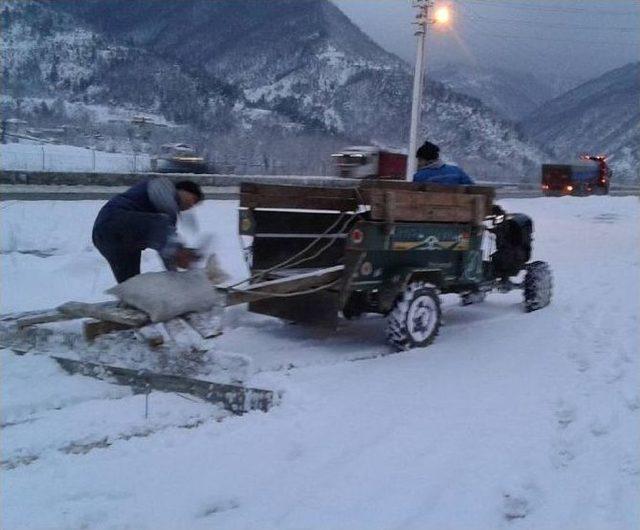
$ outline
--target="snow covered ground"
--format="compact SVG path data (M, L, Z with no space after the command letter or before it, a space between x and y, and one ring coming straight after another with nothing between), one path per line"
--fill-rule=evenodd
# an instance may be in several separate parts
M454 297L445 298L443 329L430 348L356 362L344 360L389 352L383 341L383 319L374 317L343 324L338 333L324 334L246 313L243 309L232 310L219 349L253 356L259 368L249 381L254 386L284 391L282 403L270 412L231 417L216 408L177 395L152 393L145 419L145 399L124 388L78 376L67 376L45 357L1 351L3 529L144 529L408 529L637 530L640 519L640 378L638 335L640 292L640 204L637 198L561 198L500 201L508 210L528 213L536 220L535 258L550 261L556 280L555 299L550 307L532 314L522 313L519 293L490 295L485 304L462 308ZM90 229L100 201L70 202L3 202L0 206L2 312L48 307L69 300L102 300L112 280L104 262L90 245ZM207 201L196 214L201 230L213 232L225 268L238 280L246 274L236 233L235 203ZM157 258L151 252L143 258L147 271L158 267Z
M0 169L4 170L88 172L100 172L121 173L148 172L151 168L150 156L141 154L112 153L67 145L39 145L27 143L14 143L12 144L0 144Z

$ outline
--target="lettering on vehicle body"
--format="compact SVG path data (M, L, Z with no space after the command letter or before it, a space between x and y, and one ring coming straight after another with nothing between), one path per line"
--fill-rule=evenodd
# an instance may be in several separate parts
M456 228L440 227L402 226L397 226L392 236L391 243L391 249L400 251L419 250L427 250L431 251L446 250L465 251L469 249L470 245L471 234L467 231Z

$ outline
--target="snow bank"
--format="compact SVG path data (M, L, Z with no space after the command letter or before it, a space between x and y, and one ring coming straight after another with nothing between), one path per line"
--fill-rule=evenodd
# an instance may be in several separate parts
M346 358L387 352L380 317L345 323L337 333L325 334L247 314L239 307L231 311L227 333L216 343L221 350L290 362L304 368L276 371L266 368L252 378L251 385L285 391L282 404L268 414L258 413L222 420L180 397L151 398L151 410L164 416L142 420L143 399L103 383L64 375L39 356L17 357L2 351L3 406L19 424L2 428L3 449L11 455L39 456L2 470L4 529L68 528L367 529L404 529L635 530L640 516L640 371L637 332L640 313L639 206L637 198L568 198L500 201L509 210L531 214L535 221L535 258L549 260L557 282L554 302L542 311L524 314L519 294L491 295L484 304L462 308L453 297L445 297L443 328L435 343L426 349L359 362L344 362ZM100 203L3 203L2 224L13 224L14 249L2 257L3 310L52 305L84 293L97 299L110 281L105 265L89 245L88 230ZM237 278L245 274L236 233L234 203L211 201L196 213L201 227L214 231L223 266ZM51 258L19 253L17 249L58 247ZM44 397L64 408L53 412L41 406ZM35 223L46 225L48 238L35 233ZM148 435L128 437L148 425ZM60 447L83 447L75 453L60 451ZM108 443L92 445L102 432ZM103 428L91 418L105 418Z

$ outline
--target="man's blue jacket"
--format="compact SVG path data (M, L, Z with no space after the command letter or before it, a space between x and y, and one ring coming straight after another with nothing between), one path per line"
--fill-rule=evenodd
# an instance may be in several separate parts
M463 170L456 166L445 164L440 162L431 164L422 168L415 173L413 180L414 182L454 186L459 185L474 185L473 181Z

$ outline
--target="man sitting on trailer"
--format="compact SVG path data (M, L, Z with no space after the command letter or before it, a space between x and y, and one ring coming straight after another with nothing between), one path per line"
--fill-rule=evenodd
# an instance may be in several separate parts
M196 183L188 180L172 183L167 177L159 177L136 184L127 191L112 198L101 209L94 224L92 238L94 245L108 262L118 283L140 274L141 252L150 247L159 253L165 266L169 271L187 267L199 258L196 252L183 246L178 239L175 227L179 213L189 209L203 200L204 196L200 186Z
M440 150L438 146L428 141L426 141L417 151L416 156L418 159L418 170L414 176L413 181L419 183L426 183L452 186L463 185L474 185L473 181L463 170L456 166L445 164L440 160L439 156Z

